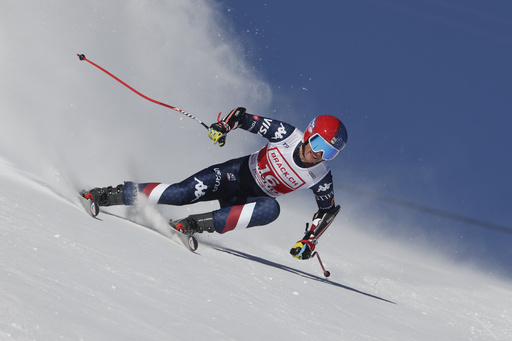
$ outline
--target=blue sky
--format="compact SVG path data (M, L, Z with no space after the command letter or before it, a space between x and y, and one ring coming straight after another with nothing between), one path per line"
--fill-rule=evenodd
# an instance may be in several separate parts
M240 38L246 58L251 59L256 71L272 85L275 98L271 108L279 116L304 125L313 116L326 113L338 115L348 127L349 141L346 149L333 165L339 183L382 196L386 196L512 228L512 139L509 134L512 123L512 23L509 19L512 12L512 3L501 1L397 1L364 0L360 1L317 1L313 7L310 2L220 1L221 9L232 22ZM400 223L401 217L408 216L422 226L420 230L408 224L397 229L413 238L418 234L433 234L455 243L451 251L462 258L486 256L499 260L512 259L508 246L512 240L512 236L491 231L451 219L442 218L423 212L413 213L399 206L379 201L370 204L369 216L375 211L385 212ZM344 200L361 200L361 194L347 192L337 195ZM461 252L456 243L474 244L479 250Z

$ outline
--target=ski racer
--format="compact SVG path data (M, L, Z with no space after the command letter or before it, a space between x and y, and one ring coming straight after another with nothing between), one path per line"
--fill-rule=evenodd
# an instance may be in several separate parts
M212 124L207 133L214 144L225 145L226 135L232 130L240 128L264 137L269 141L264 147L250 155L234 159L208 167L178 183L171 184L126 182L115 187L94 188L88 193L99 206L122 205L131 205L135 203L138 194L145 196L150 203L181 206L202 201L218 200L221 209L210 212L192 215L177 221L174 227L187 233L215 232L219 233L268 224L276 220L280 213L280 206L275 198L299 189L309 188L313 191L318 208L314 215L312 225L306 236L295 244L289 253L299 259L310 259L314 244L309 241L324 231L315 231L316 226L323 216L338 211L340 206L335 206L332 173L324 161L334 159L345 146L347 141L347 130L338 118L328 115L319 116L312 120L304 133L290 124L274 119L247 113L245 108L239 106L221 120Z

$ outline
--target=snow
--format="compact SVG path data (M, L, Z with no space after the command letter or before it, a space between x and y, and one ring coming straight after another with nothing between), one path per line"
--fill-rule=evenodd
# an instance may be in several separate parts
M317 247L332 277L324 278L317 260L299 261L288 255L313 213L311 193L302 192L280 199L282 215L269 226L228 233L199 235L199 251L192 253L174 241L164 221L216 208L215 204L201 204L178 208L135 207L131 209L111 208L111 213L132 216L147 227L103 213L94 220L83 210L75 192L93 186L116 185L124 180L175 182L215 162L252 152L263 143L255 135L232 132L222 150L208 142L206 131L193 120L145 101L75 56L82 53L147 95L188 111L208 123L214 120L219 110L228 110L240 103L259 113L269 112L270 86L258 78L245 63L236 39L231 38L227 24L207 1L176 0L171 2L127 1L121 11L118 3L103 1L57 1L58 6L7 0L0 4L0 26L3 44L0 95L0 340L394 340L512 340L512 287L509 279L501 279L472 264L456 262L417 241L390 240L378 232L385 219L372 221L373 228L367 229L357 200L341 202L342 210Z
M200 247L195 254L154 230L163 227L159 221L152 229L106 214L94 219L87 215L78 201L57 194L37 179L3 159L0 165L0 237L0 340L122 340L161 339L184 340L256 340L260 339L297 340L504 340L512 338L512 290L510 283L452 263L435 255L359 233L356 226L332 225L319 248L332 277L325 279L316 260L298 261L287 255L297 229L282 223L299 213L288 206L279 224L225 235L199 235ZM159 214L153 207L148 212Z

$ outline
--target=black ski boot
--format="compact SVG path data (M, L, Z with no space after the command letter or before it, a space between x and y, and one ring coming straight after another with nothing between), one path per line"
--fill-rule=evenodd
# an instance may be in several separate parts
M109 186L110 187L96 188L92 189L88 192L82 192L82 196L87 199L92 199L97 205L102 206L124 205L125 204L123 200L122 195L124 185L121 184L115 187Z
M171 226L180 232L187 234L199 233L203 233L205 231L211 233L215 232L212 213L210 212L201 214L191 215L186 218L180 219L175 221L171 220L170 221Z

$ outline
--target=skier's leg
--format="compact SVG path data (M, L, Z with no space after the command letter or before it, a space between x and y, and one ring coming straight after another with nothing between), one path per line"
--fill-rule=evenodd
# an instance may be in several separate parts
M146 183L136 184L127 182L126 185L130 184L132 192L140 193L146 197L147 197L149 203L180 206L197 202L217 199L215 195L210 191L213 187L209 185L210 178L207 174L203 174L200 177L194 176L188 178L179 183L172 184L158 183ZM137 199L130 194L126 194L127 203L132 203ZM208 173L206 170L199 173ZM130 202L129 198L133 198Z
M93 195L93 200L97 202L99 206L126 205L131 205L135 204L139 193L145 196L150 203L180 206L201 201L217 200L222 196L228 197L232 196L238 185L237 175L243 159L234 159L219 165L214 165L202 170L186 179L178 183L173 184L155 183L142 183L126 182L115 187L110 186L101 188L94 188L88 192Z
M139 193L145 194L149 201L152 201L156 203L163 203L173 205L182 205L181 196L178 194L182 191L180 185L175 185L156 183L143 183L139 184L129 181L115 187L111 186L99 188L99 187L91 189L88 193L92 195L94 201L100 206L127 205L134 205L137 199ZM166 196L162 202L159 202L160 196L166 191Z
M221 164L214 165L202 170L179 183L172 184L154 183L143 183L125 182L124 184L112 187L95 188L89 191L93 196L94 200L101 206L122 205L134 205L138 195L140 192L147 197L150 202L160 204L174 205L179 206L202 201L216 200L233 197L239 189L240 181L240 177L239 172L242 165L247 163L248 156L230 160Z
M276 220L280 213L280 208L279 203L275 199L268 197L260 197L252 202L241 205L228 206L212 212L212 215L215 231L219 233L225 233L237 229L249 228L249 227L266 225Z
M275 199L267 197L260 197L249 203L224 207L218 210L201 214L190 215L186 218L172 222L176 229L194 233L211 232L225 233L233 230L265 225L270 223L279 217L280 209L279 204Z
M135 199L133 192L139 192L146 196L150 203L180 206L203 201L219 200L235 197L240 185L240 179L239 175L240 167L247 158L242 158L230 160L221 164L211 166L200 171L192 175L179 183L172 184L154 183L136 184L130 185L129 193L122 196L126 203L131 198ZM130 184L126 183L125 188Z

